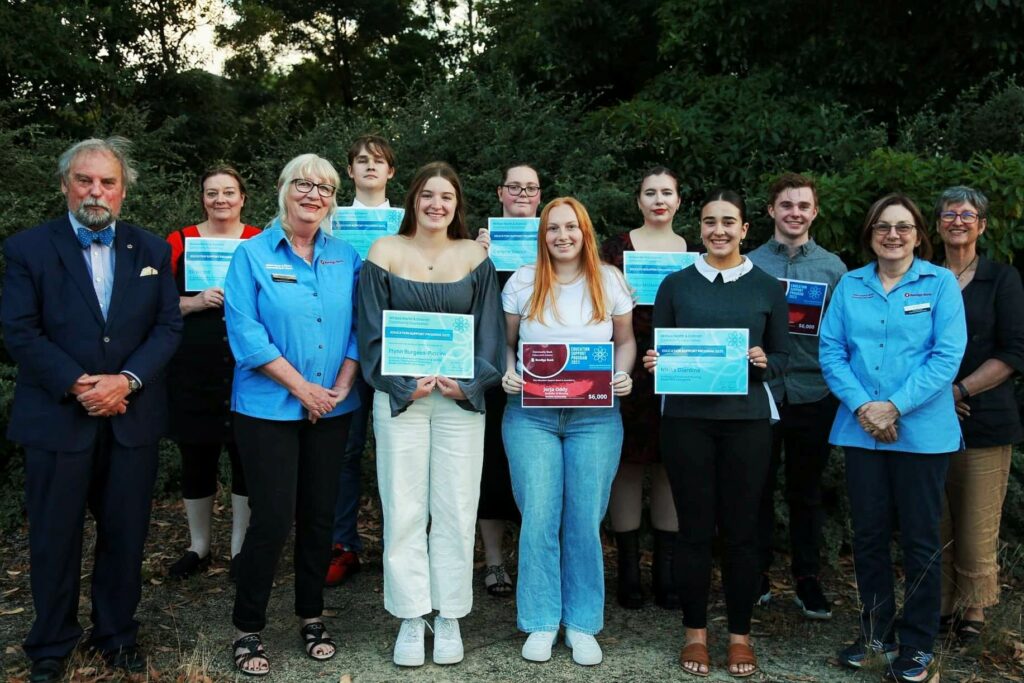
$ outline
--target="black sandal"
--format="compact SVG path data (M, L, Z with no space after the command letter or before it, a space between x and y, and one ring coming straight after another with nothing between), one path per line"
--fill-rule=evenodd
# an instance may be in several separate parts
M513 591L513 586L507 574L503 565L489 565L485 568L484 581L485 588L490 595L500 597L507 597L512 595ZM493 578L493 583L487 583L490 578Z
M270 668L269 660L263 647L260 633L252 633L243 636L235 641L232 646L235 665L236 669L244 675L253 676L264 676L269 674ZM248 669L245 665L254 660L263 660L267 665L267 669Z
M303 639L305 646L307 655L311 658L318 661L325 661L334 657L337 652L337 647L335 642L326 632L325 624L321 621L315 621L302 626L300 630L300 635ZM314 651L318 645L327 645L332 648L329 654L314 655Z
M985 621L981 621L961 619L956 623L956 634L958 641L961 646L968 646L973 644L981 638L985 625Z

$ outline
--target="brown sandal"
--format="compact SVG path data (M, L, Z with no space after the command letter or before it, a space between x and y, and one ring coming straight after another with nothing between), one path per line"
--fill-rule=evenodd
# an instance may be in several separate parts
M692 642L683 647L680 652L679 658L679 662L685 673L701 677L707 677L710 672L710 658L706 643ZM683 664L687 662L695 663L699 666L702 665L708 668L708 672L687 669Z
M735 678L743 678L751 676L758 671L757 660L756 656L751 646L745 643L731 643L728 647L728 658L727 663L729 675ZM734 672L732 667L747 664L753 665L753 668L747 672Z

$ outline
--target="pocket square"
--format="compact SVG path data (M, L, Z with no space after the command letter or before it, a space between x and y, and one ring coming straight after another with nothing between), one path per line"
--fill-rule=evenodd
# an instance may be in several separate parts
M153 276L158 274L158 270L150 266L145 266L140 272L139 277Z

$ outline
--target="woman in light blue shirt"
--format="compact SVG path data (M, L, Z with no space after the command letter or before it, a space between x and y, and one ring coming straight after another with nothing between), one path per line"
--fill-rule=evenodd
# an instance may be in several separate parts
M921 212L909 198L895 193L878 200L869 211L861 233L862 247L876 259L841 278L821 328L819 358L826 383L841 402L829 441L844 448L857 582L862 606L860 638L838 654L841 664L860 669L872 655L886 658L891 677L901 681L926 681L934 669L932 647L938 626L940 602L940 522L945 478L950 455L963 447L950 386L956 376L966 344L966 328L962 298L955 277L947 270L928 263L932 253ZM891 531L898 521L906 581L903 617L897 630L892 560L890 554Z
M359 367L354 321L356 286L362 263L352 246L320 230L334 212L339 175L330 162L310 153L291 159L279 176L279 213L267 230L237 247L225 284L225 310L229 341L236 360L232 396L236 438L250 494L251 520L239 562L233 620L237 633L233 647L236 666L243 675L266 675L270 664L260 638L276 565L294 520L295 524L295 611L300 620L300 636L311 659L327 660L337 651L322 622L324 578L330 560L333 513L341 464L339 448L345 443L352 413L359 405L358 395L349 393Z

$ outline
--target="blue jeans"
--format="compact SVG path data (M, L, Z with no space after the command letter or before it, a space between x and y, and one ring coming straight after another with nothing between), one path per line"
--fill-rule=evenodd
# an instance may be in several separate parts
M357 553L362 552L363 545L357 529L358 513L361 495L362 462L368 432L367 428L372 406L372 391L361 375L357 375L352 391L358 392L361 404L359 408L352 413L352 419L339 477L338 492L335 507L332 540L332 544L340 544Z
M518 395L509 399L503 421L502 435L509 461L514 497L522 514L517 591L517 625L523 632L554 631L562 625L587 634L597 634L603 627L604 597L604 568L599 526L606 512L611 486L619 464L623 430L618 405L611 409L522 409Z

